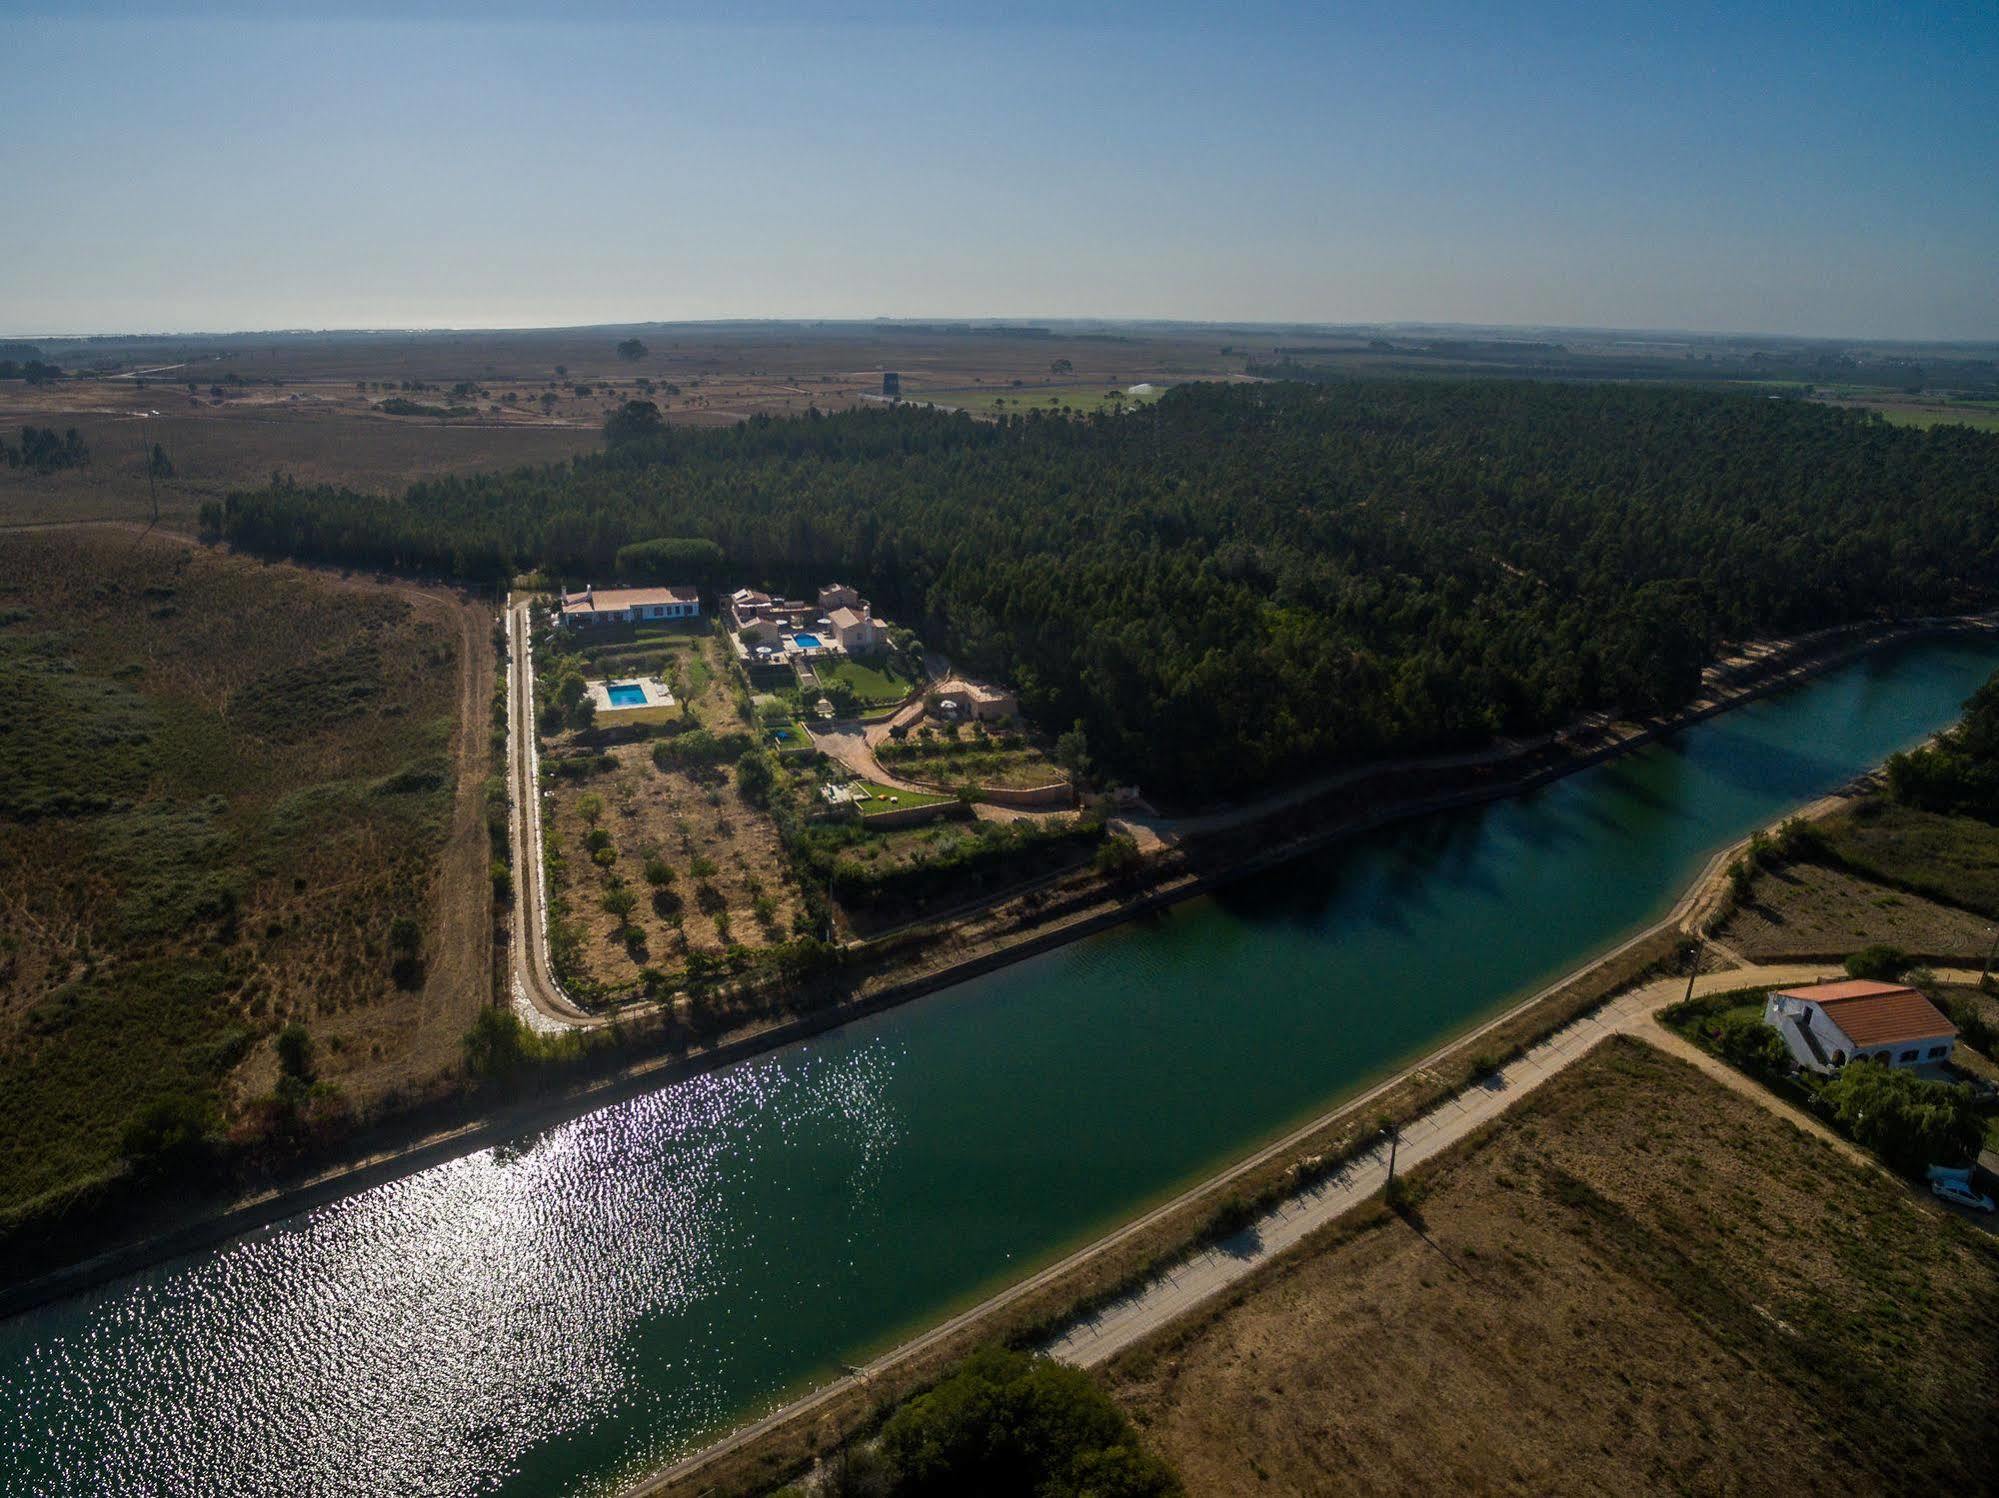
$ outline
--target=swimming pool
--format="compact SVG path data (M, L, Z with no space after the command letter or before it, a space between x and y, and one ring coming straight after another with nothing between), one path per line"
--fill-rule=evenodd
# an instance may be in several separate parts
M793 635L793 642L798 648L810 650L823 648L821 640L815 635L807 633Z
M643 684L633 683L613 683L606 685L610 707L629 707L644 706L648 699Z

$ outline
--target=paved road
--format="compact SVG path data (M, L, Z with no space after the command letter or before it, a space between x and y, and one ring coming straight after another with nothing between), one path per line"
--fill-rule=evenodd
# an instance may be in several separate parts
M1185 1258L1147 1286L1075 1325L1046 1349L1059 1360L1083 1367L1099 1364L1219 1294L1312 1233L1366 1202L1384 1188L1389 1168L1386 1143L1354 1161L1336 1175L1291 1198L1230 1239ZM1657 1013L1684 997L1685 981L1668 978L1639 989L1573 1022L1488 1079L1443 1102L1403 1130L1395 1153L1399 1171L1433 1158L1497 1118L1534 1089L1592 1051L1607 1036L1628 1033L1693 1064L1721 1083L1796 1125L1829 1141L1851 1160L1880 1169L1872 1157L1658 1023ZM1753 986L1800 983L1845 973L1829 965L1781 965L1727 970L1700 977L1694 986L1697 995Z

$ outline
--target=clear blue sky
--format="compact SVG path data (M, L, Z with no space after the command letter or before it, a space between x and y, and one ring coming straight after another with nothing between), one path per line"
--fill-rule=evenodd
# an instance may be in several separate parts
M1543 323L1933 338L1999 338L1999 5L1544 5L1379 3L1284 6L1070 4L657 6L590 4L82 6L0 4L8 56L0 150L9 211L0 241L0 329L16 332L407 326L514 326L737 316L1130 316L1214 319Z

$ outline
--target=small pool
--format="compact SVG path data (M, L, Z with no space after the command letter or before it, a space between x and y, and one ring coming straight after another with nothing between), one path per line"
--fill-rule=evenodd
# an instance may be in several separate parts
M793 644L802 649L810 650L823 648L821 639L813 634L806 633L793 635Z
M609 704L613 707L633 707L644 706L648 699L643 684L633 683L612 683L607 686Z

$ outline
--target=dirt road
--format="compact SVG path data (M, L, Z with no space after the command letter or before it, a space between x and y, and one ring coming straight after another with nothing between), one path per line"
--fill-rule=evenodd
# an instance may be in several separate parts
M515 890L510 995L515 1010L529 1025L542 1030L596 1027L607 1022L606 1017L589 1014L567 998L553 974L548 958L546 868L542 857L541 804L536 737L531 719L533 672L529 601L510 595L506 610L508 649L508 777Z

